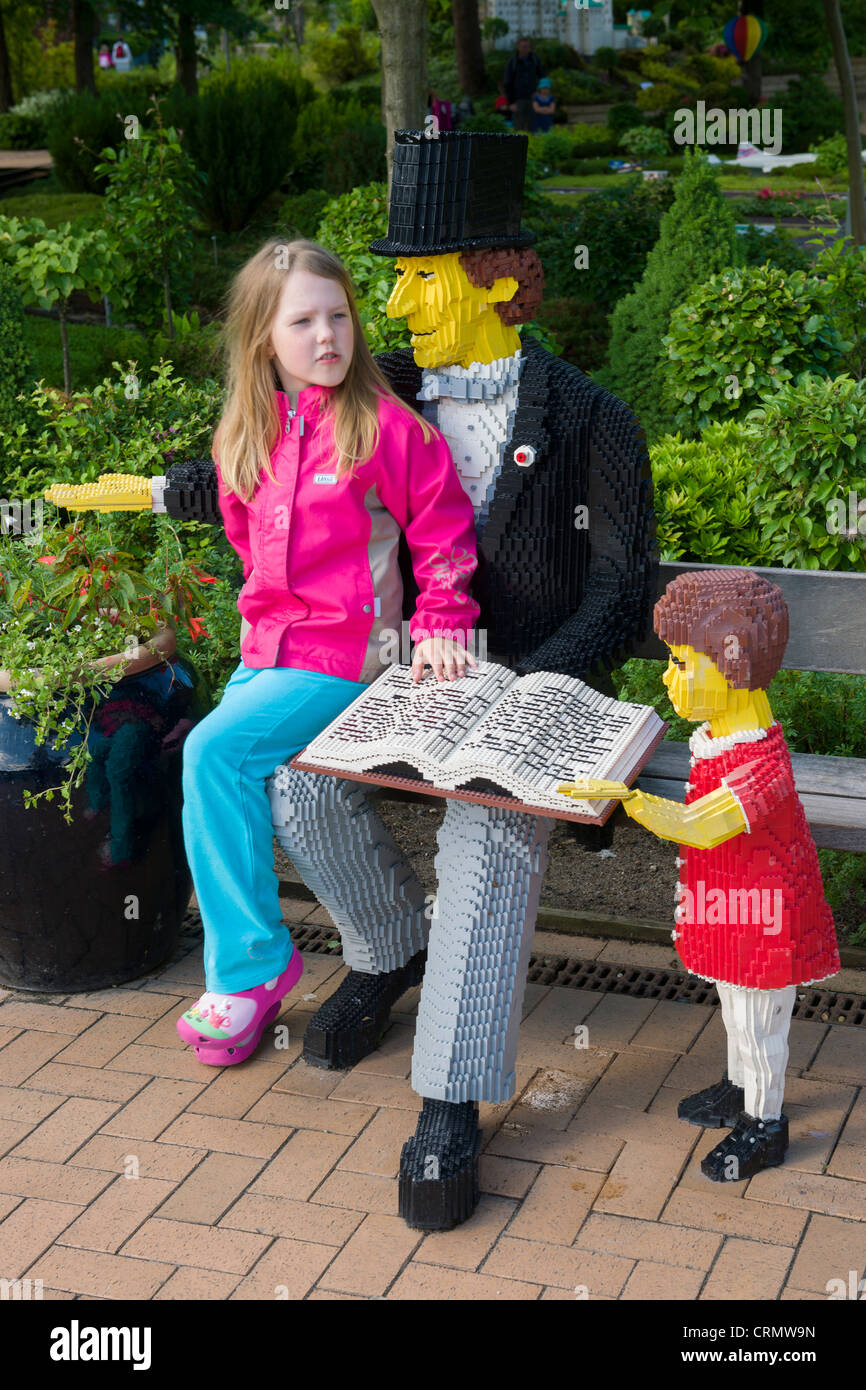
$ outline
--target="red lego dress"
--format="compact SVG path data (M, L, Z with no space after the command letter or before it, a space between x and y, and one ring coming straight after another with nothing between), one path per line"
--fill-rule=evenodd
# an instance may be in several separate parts
M709 851L680 846L676 944L686 969L706 979L754 989L774 989L820 981L840 969L832 912L825 899L815 845L796 791L788 748L778 721L767 730L749 731L712 739L705 724L690 738L691 770L685 801L687 806L725 783L738 800L749 829Z

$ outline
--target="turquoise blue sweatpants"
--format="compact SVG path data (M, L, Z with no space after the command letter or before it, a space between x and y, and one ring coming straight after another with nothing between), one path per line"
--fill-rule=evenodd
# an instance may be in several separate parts
M367 686L321 673L284 667L253 669L241 662L232 674L219 705L193 728L183 745L183 827L185 846L205 933L204 959L207 990L232 994L255 987L283 973L293 952L290 934L282 918L273 859L273 824L266 782L279 766L297 753L361 693Z

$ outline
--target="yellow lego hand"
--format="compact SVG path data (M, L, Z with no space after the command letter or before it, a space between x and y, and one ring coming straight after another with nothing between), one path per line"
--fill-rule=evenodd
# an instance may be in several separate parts
M610 800L617 799L625 801L637 794L623 782L594 778L582 778L570 783L559 784L557 788L558 792L579 800L590 800L597 799Z
M97 482L76 485L68 484L55 484L44 493L45 500L68 509L97 511L101 512L151 510L153 503L151 478L116 473L102 475Z

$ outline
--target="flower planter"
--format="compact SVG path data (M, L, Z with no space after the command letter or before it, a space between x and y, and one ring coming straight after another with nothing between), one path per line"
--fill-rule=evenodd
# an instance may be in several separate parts
M176 656L174 633L169 627L154 635L151 651L141 647L126 674L104 698L96 700L87 743L93 756L81 786L72 794L72 824L66 824L56 799L24 807L22 789L36 793L61 782L63 766L83 735L77 732L59 749L36 744L32 722L14 715L7 674L0 671L0 985L47 992L91 991L127 982L160 966L174 950L192 887L182 836L182 746L187 733L207 711L194 668ZM104 666L118 663L120 654L99 660Z

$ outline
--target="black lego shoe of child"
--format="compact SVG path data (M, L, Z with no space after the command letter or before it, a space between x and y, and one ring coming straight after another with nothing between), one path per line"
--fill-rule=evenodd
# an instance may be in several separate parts
M394 971L372 974L351 970L339 987L310 1020L305 1031L302 1058L308 1064L327 1069L351 1068L377 1047L387 1027L392 1006L409 988L422 982L426 960L426 951L420 951L402 967Z
M760 1120L742 1112L730 1134L702 1160L701 1171L713 1181L741 1181L751 1177L762 1169L782 1164L788 1145L788 1119L783 1114L778 1120Z
M721 1081L680 1101L677 1110L678 1118L695 1125L710 1128L733 1128L744 1109L744 1088L730 1081L726 1073Z
M451 1102L425 1098L415 1135L404 1144L401 1155L399 1179L399 1213L410 1227L431 1231L449 1230L463 1222L473 1213L479 1199L478 1158L481 1142L477 1102Z

